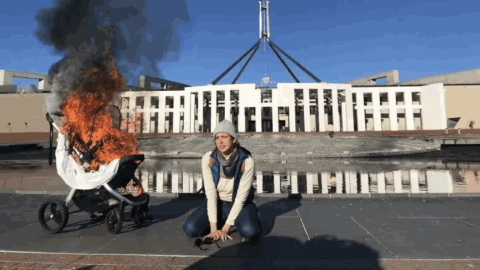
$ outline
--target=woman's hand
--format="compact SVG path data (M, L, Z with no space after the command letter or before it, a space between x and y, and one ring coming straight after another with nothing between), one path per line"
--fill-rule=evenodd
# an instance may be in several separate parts
M216 241L220 239L221 237L221 231L217 230L213 230L215 231L211 231L211 235L212 235L214 241Z
M221 235L220 240L224 242L227 242L229 240L233 240L233 238L228 235L228 232L222 230L221 233Z

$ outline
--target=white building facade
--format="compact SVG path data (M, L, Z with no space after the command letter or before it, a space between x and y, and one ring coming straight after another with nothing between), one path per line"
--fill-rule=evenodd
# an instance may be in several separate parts
M142 133L188 133L211 132L219 121L226 119L234 123L239 132L318 132L333 131L339 132L368 131L432 130L445 129L447 125L445 106L445 91L442 83L419 86L369 86L353 87L349 84L336 84L335 83L278 83L276 87L259 87L254 84L240 84L212 85L187 87L183 90L131 91L122 93L122 116L124 120L124 128ZM132 124L137 119L136 125Z

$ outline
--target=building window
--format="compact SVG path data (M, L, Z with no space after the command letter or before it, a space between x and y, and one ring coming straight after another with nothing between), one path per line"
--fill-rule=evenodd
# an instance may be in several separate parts
M380 95L380 105L389 105L388 97L388 93L386 92L381 92Z
M263 111L264 116L267 116L265 117L269 116L269 107L265 107L264 106Z
M402 92L396 92L396 105L404 105L404 93Z
M150 105L151 103L151 108L158 109L159 107L159 97L151 97Z
M122 98L122 105L121 109L129 109L129 97L126 97Z
M415 105L421 105L421 99L420 92L412 92L412 104Z
M144 97L136 97L136 109L143 109L144 107Z

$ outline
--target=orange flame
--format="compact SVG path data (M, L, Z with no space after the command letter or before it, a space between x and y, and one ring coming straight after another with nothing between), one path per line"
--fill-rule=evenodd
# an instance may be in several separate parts
M75 138L79 138L83 143L91 142L89 149L96 149L94 158L90 162L90 169L97 170L100 164L107 164L113 160L122 157L142 153L139 149L135 133L126 133L114 126L112 116L107 112L101 109L112 102L115 94L125 89L125 84L115 65L112 58L107 66L99 67L94 67L91 70L80 75L74 85L78 85L66 98L61 107L66 119L62 127L62 133L66 134L70 145L74 145L79 149L84 149L80 142ZM75 159L79 162L79 158L74 155Z

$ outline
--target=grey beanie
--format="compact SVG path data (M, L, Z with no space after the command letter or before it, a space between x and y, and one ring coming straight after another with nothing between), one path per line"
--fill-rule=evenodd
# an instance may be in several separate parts
M222 132L224 132L228 134L233 137L234 141L232 142L238 142L239 135L235 127L231 122L227 120L224 120L217 124L213 133L214 140L216 138L216 134Z

